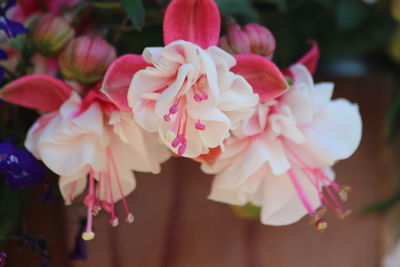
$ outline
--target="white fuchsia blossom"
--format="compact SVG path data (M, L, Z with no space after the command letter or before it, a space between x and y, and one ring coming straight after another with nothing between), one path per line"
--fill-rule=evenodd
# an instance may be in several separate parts
M278 99L259 104L253 117L234 132L233 137L225 141L225 149L212 167L204 163L201 168L207 173L216 174L209 198L214 200L241 206L249 202L262 207L261 220L264 224L275 225L283 225L295 222L308 213L317 224L318 228L323 231L326 227L326 223L321 217L321 207L328 207L341 217L347 216L351 212L344 208L340 200L346 201L349 188L337 185L333 180L334 174L331 168L336 161L349 157L358 147L361 137L362 124L357 105L342 99L331 100L333 89L333 83L324 83L314 84L311 74L304 65L295 65L290 70L293 76L294 83L288 91Z
M202 154L208 153L208 149L219 146L225 138L229 137L229 131L241 120L248 118L254 112L253 107L257 104L258 96L254 94L250 85L243 77L229 71L236 63L236 59L218 47L210 47L206 50L192 43L184 41L175 41L162 48L147 48L142 55L146 61L154 66L138 71L133 78L128 93L128 104L135 112L135 120L146 130L150 132L159 132L161 139L177 154L187 157L196 157Z
M161 140L175 153L181 156L192 158L209 153L210 149L217 148L241 120L247 119L253 113L259 97L263 100L272 99L287 89L287 83L281 72L272 62L258 55L242 54L235 57L217 47L220 31L220 18L218 8L213 0L199 0L193 1L175 0L170 3L165 13L163 29L165 47L145 48L143 55L126 55L115 60L106 73L102 89L112 102L122 110L133 111L135 121L148 132L158 132Z
M72 203L73 199L84 191L88 183L88 192L84 202L88 209L88 219L87 228L83 235L84 240L91 240L94 236L92 229L92 217L102 208L111 214L110 224L114 226L118 225L119 221L116 215L114 205L117 201L122 200L126 215L126 222L133 222L133 216L127 204L125 197L135 189L136 183L133 171L151 172L155 174L161 172L160 164L171 156L165 147L159 143L157 135L143 131L133 120L126 120L132 117L130 113L118 110L93 88L83 99L66 84L52 77L43 75L30 75L8 84L1 92L7 100L31 108L36 108L45 112L30 129L25 143L26 148L45 163L48 168L60 176L59 181L60 190L67 204ZM19 95L27 96L32 88L47 90L47 101L40 101L44 96L35 96L40 100L36 102L26 101L37 106L27 106L22 98L13 98Z

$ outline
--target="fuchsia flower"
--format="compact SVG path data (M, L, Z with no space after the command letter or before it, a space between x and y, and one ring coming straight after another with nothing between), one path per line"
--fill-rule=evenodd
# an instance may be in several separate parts
M342 219L350 213L339 200L345 201L350 187L341 187L333 181L334 174L331 168L336 161L349 157L360 144L362 123L357 106L343 99L331 100L333 89L333 83L324 83L314 84L311 74L304 65L296 64L289 69L294 83L286 93L277 99L258 104L254 115L242 124L225 143L225 149L214 165L203 164L202 168L205 172L216 175L209 198L215 200L237 205L243 205L249 202L262 207L261 220L264 224L275 225L283 225L295 222L308 213L321 231L325 229L327 225L322 216L324 206L331 209Z
M22 106L39 110L46 113L37 120L28 133L25 145L37 158L42 160L51 170L60 176L59 182L60 190L68 205L75 197L83 192L88 182L88 193L84 202L88 209L88 221L87 228L83 235L84 240L91 240L94 236L92 229L92 215L97 213L102 207L111 214L110 224L114 226L118 225L118 218L115 213L114 203L121 199L125 209L127 222L133 222L133 216L129 209L125 198L136 186L132 170L156 173L160 173L160 164L170 156L165 147L158 144L156 135L142 131L134 121L126 119L132 115L118 109L98 92L99 86L93 88L83 99L67 84L50 76L40 75L28 75L6 85L4 89L0 91L0 97L6 101Z
M127 55L116 60L109 69L104 79L103 90L116 105L125 110L133 110L135 121L149 132L158 132L161 140L178 155L193 158L208 153L210 149L220 146L225 138L229 136L231 130L237 123L251 115L258 100L256 91L264 101L274 98L284 92L288 86L285 79L277 67L270 61L260 56L248 54L239 55L235 58L217 47L220 30L220 18L218 8L213 0L173 0L167 8L164 18L164 37L165 47L146 48L143 53L143 57L135 55Z

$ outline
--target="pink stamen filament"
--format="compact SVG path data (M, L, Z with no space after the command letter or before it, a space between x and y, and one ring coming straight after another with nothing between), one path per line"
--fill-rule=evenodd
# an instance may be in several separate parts
M93 239L94 235L93 230L92 232L93 217L94 197L95 199L94 188L94 175L93 170L91 170L89 176L89 192L85 200L85 204L86 204L88 208L87 211L87 220L86 229L84 233L82 234L82 238L85 240L89 240Z
M116 163L112 153L110 149L108 149L109 158L111 162L112 167L116 178L118 188L120 192L121 197L126 214L127 222L132 222L131 219L133 216L130 210L124 194L123 191L120 178L119 175L116 165Z
M107 167L107 174L108 190L107 190L109 194L109 202L111 206L111 218L109 222L112 226L117 226L118 224L118 219L115 215L114 199L113 194L111 179L110 164L108 164Z
M288 174L293 184L294 185L300 199L310 215L313 216L315 213L315 211L307 197L300 183L297 178L297 176L293 169L289 169L288 172Z

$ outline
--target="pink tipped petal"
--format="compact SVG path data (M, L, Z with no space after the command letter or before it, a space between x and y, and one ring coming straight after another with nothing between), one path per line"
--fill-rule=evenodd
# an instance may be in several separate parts
M301 64L305 65L312 75L313 74L314 74L316 70L320 54L319 49L318 43L315 41L310 41L310 43L312 46L310 50L301 58L299 59L298 63Z
M111 64L106 73L103 83L102 90L115 105L122 110L126 111L130 111L130 107L128 105L127 95L130 84L133 77L136 72L151 65L144 61L143 57L139 55L129 54L131 55L125 55L118 58Z
M237 63L231 70L235 73L243 76L250 84L253 88L253 91L259 95L261 102L265 102L276 98L283 94L289 86L285 78L282 73L276 65L262 56L251 54L240 54L235 56Z
M167 9L164 18L163 27L164 43L166 44L178 40L185 40L196 44L203 48L207 48L210 46L216 46L218 45L220 30L220 16L218 8L214 0L172 0Z
M34 74L30 75L27 75L7 84L0 92L0 98L7 102L27 108L35 109L44 112L52 112L58 109L71 95L72 89L69 85L53 77L40 74Z

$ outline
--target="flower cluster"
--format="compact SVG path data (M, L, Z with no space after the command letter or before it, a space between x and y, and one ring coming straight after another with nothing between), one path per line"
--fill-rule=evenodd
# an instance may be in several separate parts
M309 214L319 230L327 228L322 214L326 207L331 209L342 219L351 213L340 202L346 200L350 188L335 183L332 167L336 161L349 157L356 149L360 141L362 124L357 106L343 99L332 100L333 83L314 84L313 77L319 55L317 43L313 43L310 51L296 63L282 71L271 61L275 48L275 38L269 30L257 24L248 24L242 28L236 24L230 24L225 36L220 37L220 14L214 0L172 0L166 10L163 25L164 47L147 47L141 55L129 54L116 58L115 48L100 37L93 37L89 32L78 36L68 21L56 13L41 15L32 22L30 37L41 57L53 58L58 56L57 68L64 80L54 77L50 73L25 75L5 85L0 92L0 98L10 103L40 111L41 115L30 129L25 142L25 147L59 177L59 187L66 204L71 204L77 196L87 191L83 202L87 208L86 226L82 231L82 239L89 240L94 237L92 226L93 216L104 210L109 213L111 226L118 226L119 218L115 211L115 205L120 199L125 210L125 220L130 223L134 220L125 198L137 187L133 171L160 173L162 164L172 155L200 161L204 172L215 175L209 199L236 205L254 204L262 207L261 220L264 224L281 225L292 223Z

